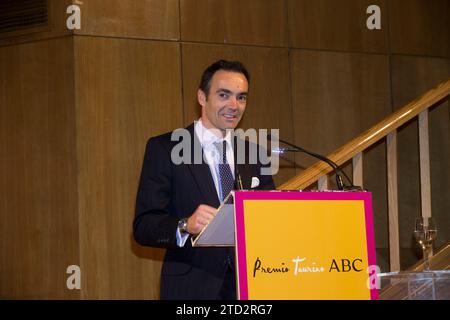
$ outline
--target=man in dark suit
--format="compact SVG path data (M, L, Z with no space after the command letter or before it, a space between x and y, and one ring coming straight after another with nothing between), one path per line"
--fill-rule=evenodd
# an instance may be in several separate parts
M200 119L186 128L191 138L190 144L201 146L200 163L196 164L193 151L189 163L179 163L173 159L174 155L172 151L178 142L171 139L173 133L168 133L149 139L146 148L137 198L135 219L133 224L134 238L141 245L167 248L161 274L161 299L236 299L236 282L234 264L234 248L215 247L211 248L193 248L188 238L198 234L214 217L218 208L232 188L236 188L236 178L240 178L243 189L275 189L271 175L261 175L262 164L239 163L236 159L237 147L231 130L236 128L245 110L248 92L249 73L240 62L219 60L204 71L198 91L198 100L202 110ZM249 152L250 143L245 142L245 153Z

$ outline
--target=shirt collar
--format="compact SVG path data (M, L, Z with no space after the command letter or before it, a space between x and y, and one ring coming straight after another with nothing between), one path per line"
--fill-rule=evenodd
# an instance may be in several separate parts
M231 130L227 130L227 132L225 138L222 138L213 133L213 132L205 127L202 122L201 118L197 121L195 121L194 128L196 134L200 141L202 148L209 148L213 146L217 142L221 142L225 140L230 148L231 148Z

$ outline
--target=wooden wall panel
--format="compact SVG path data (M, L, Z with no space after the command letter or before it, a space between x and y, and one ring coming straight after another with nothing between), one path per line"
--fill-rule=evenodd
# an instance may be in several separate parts
M289 43L291 47L317 49L381 53L387 53L387 46L386 33L388 29L387 24L387 9L385 0L319 0L315 1L305 0L288 0L289 28ZM366 21L369 16L366 12L368 5L378 5L381 10L381 30L369 30L366 26Z
M285 49L245 47L214 45L183 44L182 48L183 58L183 83L185 118L185 126L201 116L201 110L196 97L201 75L204 69L219 59L238 60L245 64L251 75L248 103L244 117L240 124L243 129L253 128L258 129L280 129L280 136L287 140L293 141L292 120L292 114L290 102L288 50ZM285 160L280 160L280 171L275 178L275 183L281 183L294 175L293 156L287 155Z
M49 21L48 26L30 28L26 28L15 31L4 33L0 33L0 46L15 44L32 41L54 38L64 36L71 35L73 32L66 27L66 20L69 16L66 12L67 7L72 4L73 0L48 0L48 15Z
M181 39L185 41L206 42L210 43L247 44L275 46L287 46L287 16L285 0L229 0L225 1L207 0L180 0L181 24Z
M387 56L350 53L343 53L321 52L302 50L294 50L291 54L291 62L294 130L296 144L312 151L327 155L362 132L369 128L391 113L389 79L389 65ZM373 192L376 247L387 247L386 198L385 178L381 173L386 172L384 142L364 154L364 179L366 186ZM298 168L306 168L318 160L302 155L296 158L296 164Z
M80 30L75 30L75 34L107 36L131 38L179 40L179 0L144 0L134 1L112 0L85 0L79 5L82 13L82 25Z
M73 40L66 38L0 48L0 237L0 298L9 299L75 299L80 297L79 290L69 291L66 286L66 270L69 265L79 264L78 234L75 126L73 68Z
M414 218L420 216L420 186L418 134L417 119L401 129L398 136L399 159L398 163L399 169L399 206L400 242L403 249L401 258L402 268L407 268L416 262L421 256L421 252L415 244L412 235L414 228ZM437 242L438 247L449 240L450 226L448 215L450 208L450 199L444 195L450 194L450 173L448 169L448 160L450 156L449 101L431 110L429 117L430 139L431 180L432 188L432 214L437 220L439 231ZM450 77L450 62L446 59L400 56L394 56L392 62L392 79L394 108L397 109Z
M445 57L450 58L450 2L447 0L435 0L431 1L423 0L390 0L389 5L390 45L392 53L407 54L424 55Z
M158 298L160 269L164 250L139 247L132 239L132 225L137 189L146 141L150 137L182 126L180 58L179 45L174 43L75 36L76 71L77 148L79 165L80 225L81 264L84 275L82 298L127 299Z
M296 143L321 153L329 153L358 134L375 124L390 113L389 67L388 56L345 53L322 52L302 50L292 50L291 57L292 87ZM308 165L315 160L308 159ZM323 134L327 134L326 139Z

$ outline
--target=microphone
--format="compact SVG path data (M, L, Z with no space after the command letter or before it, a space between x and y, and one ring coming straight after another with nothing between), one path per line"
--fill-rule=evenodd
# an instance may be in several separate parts
M244 190L242 180L238 167L237 161L236 148L234 148L233 151L234 162L235 180L235 188L238 190ZM234 142L234 146L235 146L237 142L236 138L238 137L234 136L234 130L233 133L233 137L232 141Z
M236 184L237 190L244 190L243 187L242 180L241 176L239 172L237 163L235 163L235 170Z
M280 148L274 149L271 151L280 154L287 152L299 152L307 154L311 156L327 163L333 170L335 174L337 186L340 191L364 191L361 187L353 185L351 181L345 173L345 172L341 170L337 164L330 159L324 156L311 151L305 149L283 140L276 137L279 141L291 147L289 148ZM347 180L350 184L350 187L344 185L343 181L340 175L339 176L339 171L345 176ZM273 138L269 132L267 136L270 141Z

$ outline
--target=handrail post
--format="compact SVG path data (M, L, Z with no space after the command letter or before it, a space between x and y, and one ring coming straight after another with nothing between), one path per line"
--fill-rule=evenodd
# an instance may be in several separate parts
M421 204L421 213L423 217L431 217L431 194L430 171L429 146L428 117L428 108L419 114L419 144L420 166Z
M387 135L387 173L388 195L389 239L390 265L390 270L391 272L400 270L400 251L399 234L398 211L398 192L397 169L397 131L395 130Z
M363 153L361 152L357 154L352 158L353 174L353 185L363 187Z
M320 177L318 181L318 190L320 191L324 191L329 189L328 175L324 175Z

